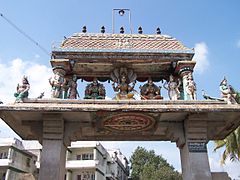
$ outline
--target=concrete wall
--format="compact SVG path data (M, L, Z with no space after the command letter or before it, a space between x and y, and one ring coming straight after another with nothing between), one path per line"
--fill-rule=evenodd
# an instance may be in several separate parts
M17 151L13 149L12 157L12 161L11 166L12 166L22 171L27 172L33 173L36 169L35 162L37 161L37 157L33 156L33 157L26 155L26 154L19 151Z

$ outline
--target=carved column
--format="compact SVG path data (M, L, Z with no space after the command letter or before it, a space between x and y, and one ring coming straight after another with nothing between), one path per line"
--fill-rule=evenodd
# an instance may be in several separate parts
M182 171L184 180L212 180L209 163L206 144L207 144L207 122L204 117L205 116L199 115L195 117L191 116L183 122L185 123L184 124L185 144L179 146L181 158Z
M39 178L40 180L53 179L64 180L65 172L66 154L66 150L67 144L65 144L64 137L64 121L61 115L62 114L44 114L43 117L43 129L42 146L43 146L41 155L40 164L40 171Z
M184 100L191 100L191 99L187 93L187 89L186 91L187 85L187 80L189 73L192 73L193 71L194 65L195 67L196 62L192 61L180 61L180 63L179 61L175 70L175 73L179 74L179 75L182 80L182 84L181 99Z

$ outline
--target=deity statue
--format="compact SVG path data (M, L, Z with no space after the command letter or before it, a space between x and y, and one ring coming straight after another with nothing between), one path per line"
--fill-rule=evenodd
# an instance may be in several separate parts
M77 97L80 97L77 89L77 76L75 75L73 75L72 79L69 83L69 87L68 98L71 99L77 99Z
M178 100L180 97L180 92L179 90L180 82L176 82L174 79L173 75L170 75L169 78L169 82L165 81L164 85L163 85L166 90L168 90L168 93L170 100Z
M112 86L115 92L118 92L115 97L114 99L118 100L125 99L134 99L134 93L131 92L134 90L134 89L136 78L137 77L133 70L125 68L119 68L121 69L116 69L111 73L111 77L113 81L113 82Z
M189 96L190 100L196 100L196 84L193 79L192 73L189 73L187 77L186 90L186 92Z
M153 82L151 78L149 76L148 82L142 86L140 86L141 99L163 99L163 97L162 97L160 92L161 88L161 87L156 86Z
M15 102L19 103L23 102L24 97L25 98L28 98L29 92L28 92L30 88L30 85L26 76L23 76L22 81L21 83L17 85L17 91L18 92L14 93L14 95L16 98Z
M86 87L85 91L85 95L84 99L105 99L106 92L104 86L100 83L98 82L97 78L94 78L92 83L88 84Z
M67 81L64 77L65 73L65 69L63 67L57 66L53 68L54 75L49 80L49 82L52 87L52 92L51 90L52 94L51 97L54 98L63 98L63 99L67 97L67 90L68 88Z
M235 99L237 94L236 93L232 86L230 84L229 86L227 80L224 76L224 78L221 82L219 87L221 92L221 97L226 101L227 101L228 104L237 104L236 99Z

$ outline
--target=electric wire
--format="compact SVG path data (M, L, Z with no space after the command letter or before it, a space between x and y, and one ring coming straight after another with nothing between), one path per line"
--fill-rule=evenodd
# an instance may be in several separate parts
M45 54L50 55L50 53L42 46L35 40L22 30L20 28L7 18L1 13L0 12L0 16L14 28L25 37L41 49Z

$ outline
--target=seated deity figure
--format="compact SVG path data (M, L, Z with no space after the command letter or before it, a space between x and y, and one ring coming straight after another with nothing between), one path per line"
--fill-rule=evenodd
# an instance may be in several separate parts
M192 73L189 73L187 77L186 90L186 92L189 96L190 100L196 100L196 84L193 79Z
M122 68L118 69L116 69L111 73L111 77L113 81L112 87L115 92L118 92L114 98L113 99L119 100L130 99L134 99L134 93L132 92L134 89L136 78L136 73L134 73L132 69Z
M113 82L112 86L115 92L120 92L118 93L117 93L114 99L118 99L116 100L123 99L133 99L134 93L131 92L133 89L135 85L135 83L132 83L132 86L127 83L127 79L125 75L123 74L121 77L120 82L116 84L118 85L116 86L115 87L115 82Z
M170 100L178 100L180 97L180 92L179 90L180 82L176 82L174 79L173 75L170 75L169 78L169 82L165 81L164 85L163 85L166 90L168 90L168 93Z
M221 92L221 97L229 104L235 104L237 103L235 97L236 99L236 93L232 86L230 84L229 86L227 80L224 76L224 78L221 82L219 87Z
M65 72L65 70L61 67L57 67L53 68L54 75L49 79L49 82L52 87L51 93L52 91L51 97L54 98L63 98L63 99L67 97L67 93L68 87L66 79L64 78Z
M80 97L77 89L77 76L75 75L73 75L72 79L69 83L69 87L68 98L71 99L77 99L77 97Z
M18 92L14 93L14 95L16 98L15 102L19 103L23 102L24 98L28 98L29 92L28 92L30 88L30 85L26 76L23 76L22 81L21 83L17 85L17 91Z
M149 76L148 82L142 86L140 86L141 99L145 99L143 100L150 99L163 99L163 97L162 97L160 92L161 88L154 84L152 79Z
M103 84L99 83L97 79L98 78L94 78L92 83L88 84L86 87L85 91L85 95L84 99L105 99L106 92L104 87Z

